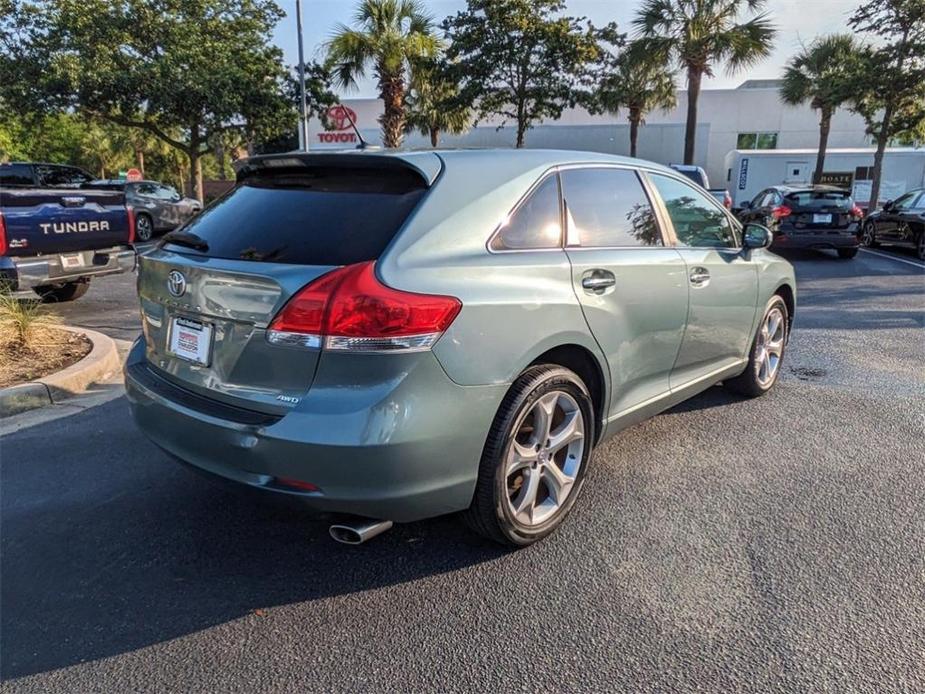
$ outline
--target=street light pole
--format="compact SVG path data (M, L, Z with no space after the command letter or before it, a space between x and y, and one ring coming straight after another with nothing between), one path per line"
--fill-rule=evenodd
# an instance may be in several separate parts
M298 37L299 79L300 105L299 142L300 150L309 151L308 124L307 103L305 89L305 68L303 46L302 15L301 6L301 0L296 0L297 27Z

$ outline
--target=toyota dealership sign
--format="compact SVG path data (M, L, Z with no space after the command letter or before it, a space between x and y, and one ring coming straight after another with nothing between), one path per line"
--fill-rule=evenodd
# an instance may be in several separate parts
M310 149L352 149L361 144L359 137L351 124L353 122L370 145L379 145L381 139L378 119L381 113L381 100L368 100L360 105L336 104L327 109L324 119L312 118L309 123L309 135Z
M317 141L324 144L359 144L357 136L351 123L357 123L357 113L352 109L341 104L337 104L329 108L326 115L327 127L324 131L317 133Z

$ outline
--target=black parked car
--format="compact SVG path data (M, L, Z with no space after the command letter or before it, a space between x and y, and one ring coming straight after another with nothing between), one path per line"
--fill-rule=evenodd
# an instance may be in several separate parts
M141 242L150 240L155 234L172 230L183 224L202 210L202 205L198 200L181 196L173 187L149 180L129 181L121 180L98 180L86 183L81 187L94 189L117 190L125 192L126 203L135 210L136 240Z
M849 191L829 186L796 186L778 185L763 190L751 201L744 202L737 216L744 223L755 222L767 226L773 233L772 249L835 249L840 258L849 259L857 255L859 243L859 224L864 212L853 201Z
M45 163L23 162L11 162L9 163L0 163L0 186L5 187L40 188L77 188L95 178L85 170L73 166Z
M869 214L864 223L862 238L863 246L875 247L882 243L900 245L913 248L919 259L925 261L925 188L911 190L893 201L885 203L882 209Z

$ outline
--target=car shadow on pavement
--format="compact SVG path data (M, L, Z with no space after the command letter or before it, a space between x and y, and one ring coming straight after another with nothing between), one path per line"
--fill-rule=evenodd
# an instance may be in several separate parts
M452 517L399 526L359 548L340 545L328 538L328 520L289 504L276 504L201 477L176 464L142 438L131 423L124 397L91 410L13 434L3 441L2 484L2 564L0 574L2 679L16 678L136 650L278 606L398 584L496 559L509 551L473 535Z

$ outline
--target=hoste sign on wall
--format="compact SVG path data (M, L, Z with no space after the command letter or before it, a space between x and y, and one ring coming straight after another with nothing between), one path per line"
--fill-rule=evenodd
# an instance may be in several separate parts
M822 185L827 185L845 189L850 191L854 182L854 172L822 172L819 183Z

